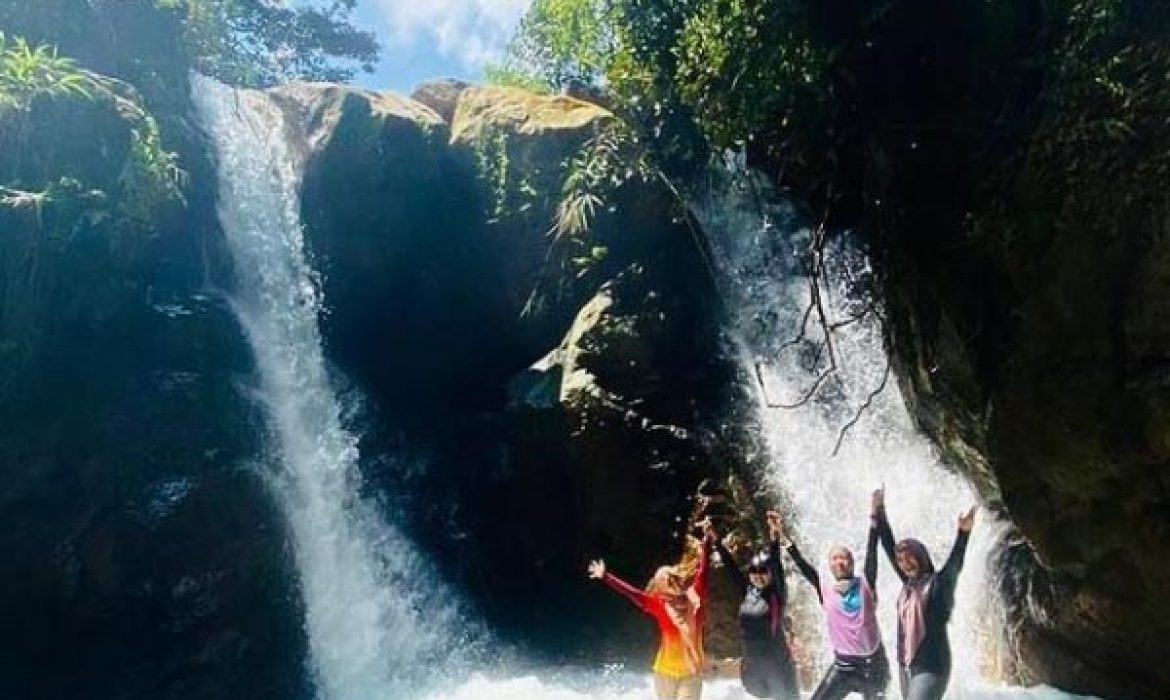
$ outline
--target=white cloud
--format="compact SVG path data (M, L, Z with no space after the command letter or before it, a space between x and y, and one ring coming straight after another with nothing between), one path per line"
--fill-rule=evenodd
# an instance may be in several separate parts
M500 56L531 0L371 0L388 27L389 42L395 42L405 48L425 42L433 42L440 53L459 60L469 68L482 68L485 63ZM391 45L386 48L393 51L395 47Z

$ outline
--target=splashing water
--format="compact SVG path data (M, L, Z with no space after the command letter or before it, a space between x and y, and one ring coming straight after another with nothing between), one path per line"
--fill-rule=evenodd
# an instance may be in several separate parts
M757 399L771 464L770 485L786 498L793 534L808 559L824 571L830 546L842 543L855 551L859 572L864 555L871 491L885 485L887 510L896 537L920 538L941 567L954 541L959 513L977 501L967 483L941 465L932 444L914 427L892 372L883 343L879 306L866 294L869 268L866 258L846 241L825 251L820 295L830 334L826 342L803 263L812 232L798 228L792 210L782 204L766 204L761 182L744 173L728 179L695 209L709 236L730 315L730 334L745 371L758 382ZM993 544L1004 525L979 515L956 592L956 605L950 628L954 665L948 698L1016 697L1022 689L993 690L984 677L985 663L999 654L998 605L989 595L987 561ZM894 606L900 583L879 547L879 618L887 650L896 650ZM812 607L812 588L797 580L792 587ZM804 644L824 648L815 631L804 630ZM1038 697L1070 697L1057 691L1040 689L1028 694ZM817 625L820 619L800 621Z
M323 700L649 700L654 697L648 676L626 672L541 669L538 676L497 671L460 680L452 671L468 666L467 650L481 645L484 635L437 580L428 563L359 491L358 438L343 427L342 407L327 375L318 323L322 304L318 282L306 260L299 213L300 162L279 109L261 93L233 90L199 77L192 86L202 122L214 141L219 165L219 214L233 259L238 284L231 303L257 357L258 391L269 429L266 477L288 523L300 574L313 674ZM863 547L870 490L884 483L895 533L922 538L940 564L950 548L957 512L974 498L961 480L941 468L928 442L915 431L892 378L853 425L835 457L831 456L840 431L886 374L879 324L854 284L868 272L864 258L846 249L832 257L825 294L831 320L859 317L832 335L837 369L799 409L768 409L767 402L797 403L818 377L815 326L810 326L806 341L788 344L798 333L810 297L795 254L807 232L776 235L773 224L790 224L782 208L760 213L745 192L732 189L716 195L698 209L706 229L712 234L732 317L731 330L747 369L762 357L760 411L770 447L774 487L787 496L802 548L819 562L834 542ZM957 594L957 608L951 630L956 662L949 697L970 700L1067 700L1070 696L1048 688L998 688L979 681L980 634L994 641L999 633L976 624L986 605L986 558L994 537L992 522L978 521ZM879 588L887 647L894 648L892 606L898 582L884 563ZM736 700L748 697L735 679L706 682L705 700Z
M561 676L547 679L532 675L507 679L492 679L477 675L454 689L428 696L425 700L655 700L651 682L647 677L628 674L619 679L609 679L599 672L595 675L580 674L572 679ZM961 691L956 692L957 681L952 680L952 688L945 697L969 700L1069 700L1076 697L1048 687L1021 688L966 685ZM703 683L702 700L752 700L737 680L720 679ZM897 692L892 688L888 697L897 697Z
M476 634L426 562L397 529L384 522L376 506L359 496L358 438L342 426L340 401L328 378L318 323L322 302L316 278L306 260L300 218L299 163L280 110L262 93L233 90L199 76L193 81L193 95L204 126L214 143L219 169L218 213L233 259L237 287L230 301L254 351L259 383L257 395L268 421L269 437L266 476L291 532L300 578L313 673L320 697L330 700L364 700L409 697L439 661L449 669L455 651Z
M786 495L796 534L805 552L822 565L831 544L845 543L862 555L867 529L871 490L885 483L891 519L897 536L914 536L924 540L940 566L953 542L959 511L975 501L964 481L941 467L929 442L915 430L892 377L846 435L835 458L831 455L841 430L883 378L886 359L877 318L869 315L837 330L837 375L801 407L790 410L770 409L768 403L796 403L816 380L814 326L808 331L814 347L785 344L797 335L810 296L794 251L807 241L807 232L792 231L793 216L781 206L763 214L753 203L747 191L732 188L715 193L696 210L705 229L712 237L731 316L731 332L745 366L754 377L756 357L774 360L760 372L766 385L759 403L774 472L768 475L777 491ZM980 661L984 649L994 653L1002 627L998 609L988 597L988 554L1003 525L981 516L976 524L956 594L956 610L950 628L955 663L947 697L957 700L1070 700L1077 697L1048 687L1019 688L984 681ZM651 700L655 697L648 677L631 674L598 673L553 674L500 679L479 676L427 700ZM867 269L864 257L845 248L834 256L828 275L836 283L824 290L834 320L858 315L870 302L857 293ZM880 562L881 623L887 648L895 649L893 605L900 584L886 562ZM745 700L749 697L737 680L721 679L704 682L704 700ZM819 614L801 631L806 643L818 645ZM795 595L813 595L809 586L793 581ZM887 697L898 697L897 680L893 680ZM779 236L777 225L793 232Z

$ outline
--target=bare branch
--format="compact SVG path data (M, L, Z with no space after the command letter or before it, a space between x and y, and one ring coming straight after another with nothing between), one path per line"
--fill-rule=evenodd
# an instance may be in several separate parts
M815 303L811 299L803 315L799 331L796 336L780 345L777 349L777 352L784 350L804 340L806 336L807 326L808 322L815 307Z
M882 378L878 386L870 392L863 404L859 406L854 416L848 423L844 425L839 433L837 441L833 450L831 456L835 457L839 450L846 434L860 419L865 410L869 408L874 400L886 387L890 373L892 364L891 355L887 355L887 359Z
M757 381L765 398L765 404L768 408L791 409L797 408L807 403L813 397L820 386L836 369L831 367L820 374L813 383L796 402L790 403L781 403L773 402L769 396L763 376L761 363L757 361L755 366Z

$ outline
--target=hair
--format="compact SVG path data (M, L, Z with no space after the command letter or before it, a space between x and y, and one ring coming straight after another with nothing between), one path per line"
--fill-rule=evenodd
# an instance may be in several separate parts
M646 593L653 594L657 594L663 591L666 578L671 575L677 576L681 579L683 578L675 566L665 565L657 568L655 572L649 580L645 588Z
M750 560L748 564L745 568L748 573L767 574L772 574L772 565L771 556L766 552L761 552L754 555Z
M911 538L907 538L898 542L895 547L895 553L903 553L909 555L916 561L921 572L928 574L934 572L934 566L929 553L925 546L921 541Z

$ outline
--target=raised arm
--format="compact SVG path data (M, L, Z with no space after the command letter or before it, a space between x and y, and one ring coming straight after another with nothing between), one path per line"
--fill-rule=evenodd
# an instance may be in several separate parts
M708 577L710 565L710 554L712 547L717 539L714 528L709 517L703 521L703 537L700 547L698 565L692 587L700 598L705 598L708 590Z
M785 549L804 578L813 586L817 593L818 599L822 596L819 581L819 576L815 568L810 565L803 557L795 544L786 534L781 517L777 511L768 511L767 515L770 531L778 545Z
M875 530L883 549L895 573L904 584L906 577L897 565L895 549L895 538L887 518L884 502L884 487L873 492L871 511L871 540Z
M953 590L965 561L965 554L969 540L970 534L974 521L974 517L978 507L974 506L969 510L959 516L956 538L946 561L938 575L944 586L949 590Z
M720 539L716 538L714 546L718 553L725 569L733 580L734 584L740 588L746 590L747 581L735 559Z
M653 614L652 607L653 598L641 590L631 585L607 571L603 560L593 560L588 567L588 574L590 578L601 580L606 585L628 599L636 606L645 612Z
M791 558L804 578L813 586L819 599L821 599L821 589L819 581L819 576L815 568L808 563L804 558L794 543L789 541L785 548L788 554Z
M770 543L769 552L773 589L782 605L787 605L787 588L785 575L783 567L780 561L780 545L778 539L773 538Z
M863 566L863 573L866 580L872 590L876 591L876 583L878 566L877 557L877 543L879 538L878 529L872 517L868 533L865 557L865 562Z

